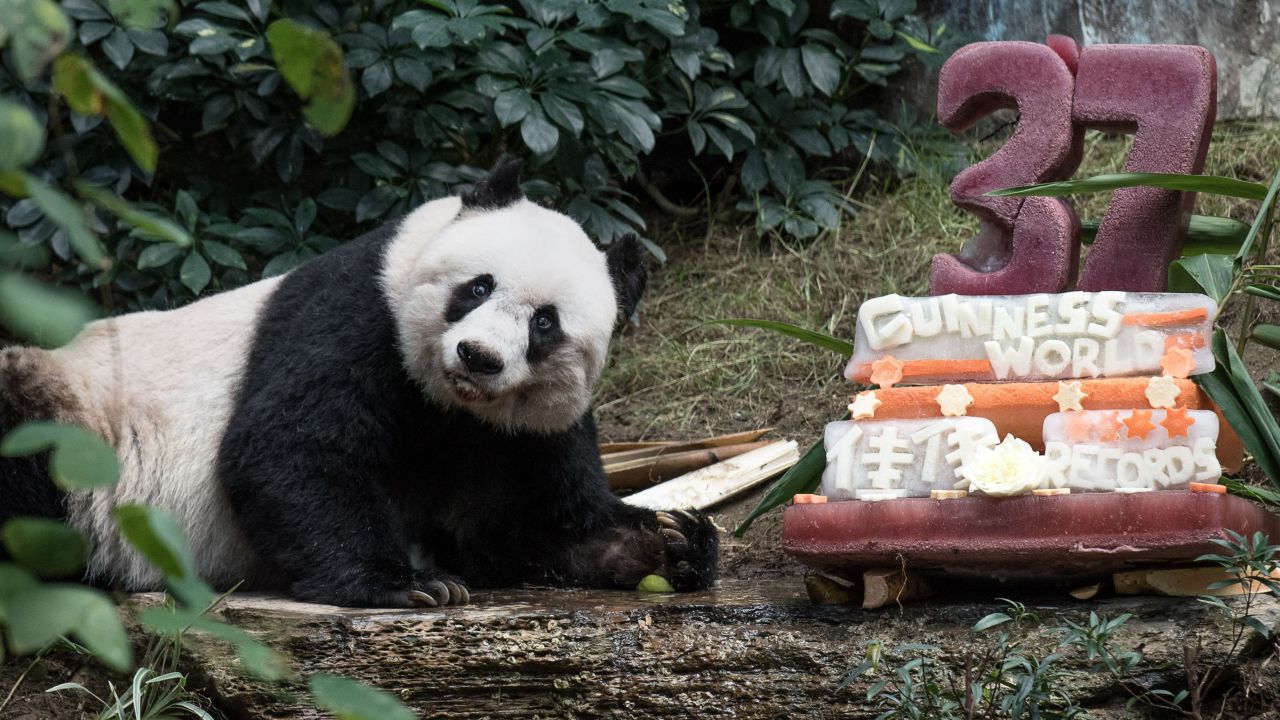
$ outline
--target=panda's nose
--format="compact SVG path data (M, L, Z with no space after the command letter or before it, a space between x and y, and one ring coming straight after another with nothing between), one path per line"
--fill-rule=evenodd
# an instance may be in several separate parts
M468 371L479 374L492 375L500 373L504 366L502 360L479 345L466 341L458 343L457 353Z

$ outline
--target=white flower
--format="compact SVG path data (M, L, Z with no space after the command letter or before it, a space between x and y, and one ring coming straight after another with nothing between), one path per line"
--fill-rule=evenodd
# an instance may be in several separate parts
M962 476L970 482L971 489L980 491L991 496L1010 496L1028 493L1040 485L1044 471L1044 458L1026 442L1009 435L995 447L978 447L960 469Z

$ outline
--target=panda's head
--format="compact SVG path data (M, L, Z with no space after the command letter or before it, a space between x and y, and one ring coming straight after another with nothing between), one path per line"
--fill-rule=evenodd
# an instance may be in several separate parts
M505 160L467 194L427 204L404 219L390 250L385 280L396 313L402 356L411 375L437 404L458 408L506 431L556 432L569 428L588 411L593 387L603 368L615 324L633 312L646 283L641 248L635 237L623 238L601 253L573 219L526 200L519 189L519 162Z

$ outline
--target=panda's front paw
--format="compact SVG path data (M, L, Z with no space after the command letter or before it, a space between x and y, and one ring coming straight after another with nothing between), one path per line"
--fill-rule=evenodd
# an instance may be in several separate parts
M468 589L462 581L454 578L422 579L415 583L415 588L408 591L407 596L410 605L431 608L449 606L459 606L469 604L470 598Z
M657 511L656 516L658 532L664 543L664 566L658 574L668 578L674 588L679 591L706 589L714 583L716 577L718 554L718 529L708 516L696 510Z

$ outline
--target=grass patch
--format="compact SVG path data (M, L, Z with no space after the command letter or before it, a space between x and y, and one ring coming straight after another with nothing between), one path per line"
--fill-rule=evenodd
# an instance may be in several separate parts
M841 375L843 362L835 356L759 330L701 325L711 319L754 317L784 321L853 339L857 307L866 298L893 292L916 296L927 292L929 260L936 252L954 252L978 229L975 219L951 205L945 180L921 176L888 186L878 185L856 202L861 212L839 230L804 246L758 241L749 228L715 226L695 236L675 229L658 240L669 253L667 265L655 268L639 323L615 341L612 360L597 392L597 411L603 440L698 436L775 425L784 434L811 443L825 423L841 415L851 388ZM1204 172L1268 183L1280 160L1280 126L1236 123L1218 127ZM1091 132L1086 135L1084 160L1077 177L1121 170L1132 138ZM1195 212L1251 220L1257 204L1249 201L1201 197ZM1077 207L1081 218L1101 218L1110 195L1078 197ZM1274 361L1275 353L1251 348L1250 366L1256 369ZM975 158L989 155L1004 139L974 144Z

